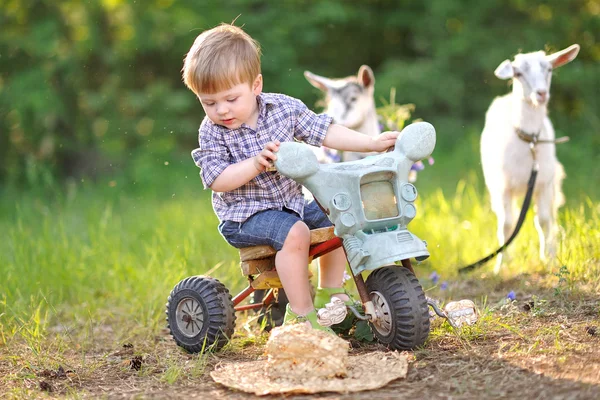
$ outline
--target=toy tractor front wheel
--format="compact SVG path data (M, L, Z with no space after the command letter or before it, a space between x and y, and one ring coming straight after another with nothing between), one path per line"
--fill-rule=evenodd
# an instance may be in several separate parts
M430 328L429 311L425 296L422 288L414 274L404 267L394 265L379 268L371 273L367 279L366 285L377 314L378 319L370 324L371 329L379 341L393 350L407 350L412 349L423 344L428 337Z
M172 290L166 304L166 309L168 328L177 345L192 353L199 353L211 350L218 350L226 344L234 332L236 317L231 295L225 286L217 280L209 277L199 276L193 276L180 281Z

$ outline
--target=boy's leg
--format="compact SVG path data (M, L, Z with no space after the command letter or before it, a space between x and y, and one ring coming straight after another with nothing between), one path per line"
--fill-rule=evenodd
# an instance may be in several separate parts
M341 323L347 317L347 304L352 303L343 286L343 278L346 262L345 254L341 248L324 255L319 258L319 283L313 305L317 309L318 323L329 326Z
M319 322L323 325L331 325L339 323L343 321L347 314L346 305L352 302L343 288L343 278L346 265L346 259L344 251L340 248L324 255L318 259L319 271L319 284L314 302L315 307L318 309L317 313ZM306 203L304 214L304 220L311 229L327 227L333 225L315 201Z
M288 234L283 245L282 249L277 252L275 259L275 263L278 274L286 293L291 308L293 312L299 315L305 315L314 309L310 292L308 273L308 255L310 243L310 231L304 222L298 221L293 225Z
M222 222L219 227L221 233L228 243L238 248L260 245L268 245L273 247L277 252L275 259L276 268L293 312L300 316L304 316L309 312L314 310L310 290L308 275L308 256L310 241L310 232L307 226L295 212L276 210L266 210L253 215L243 223L228 221Z
M344 272L347 264L347 260L343 248L339 248L318 258L319 272L318 288L342 288ZM304 220L310 229L320 228L332 226L331 222L315 201L311 201L306 204L304 212ZM344 301L348 301L349 297L341 290L342 293L334 295Z
M343 248L339 248L318 258L319 270L318 288L342 288L344 271L346 270L347 260ZM344 292L332 295L332 297L336 297L345 302L351 299L347 296Z
M253 215L243 223L228 221L222 222L219 227L221 233L228 243L238 248L260 245L269 245L279 252L275 255L275 262L278 274L287 295L291 311L299 317L310 317L311 325L315 327L317 317L311 295L308 277L308 255L310 243L310 231L307 225L294 211L266 210ZM324 325L330 325L334 319L318 319ZM318 222L331 224L324 214L318 210L325 221ZM330 314L338 316L337 308L333 310L328 310ZM339 279L340 283L343 275L343 269ZM342 307L344 314L346 307Z

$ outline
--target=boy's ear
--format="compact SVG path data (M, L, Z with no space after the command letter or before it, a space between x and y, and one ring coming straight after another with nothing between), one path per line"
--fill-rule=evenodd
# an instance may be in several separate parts
M262 92L263 87L263 83L262 74L259 74L256 78L252 86L253 93L257 96Z

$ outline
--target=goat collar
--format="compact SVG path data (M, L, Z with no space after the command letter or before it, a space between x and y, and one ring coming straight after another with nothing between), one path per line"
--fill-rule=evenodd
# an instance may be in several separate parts
M534 133L528 133L524 131L519 128L515 127L516 135L522 140L528 143L536 144L549 143L557 144L564 143L570 140L569 136L565 136L554 140L539 139L540 132Z

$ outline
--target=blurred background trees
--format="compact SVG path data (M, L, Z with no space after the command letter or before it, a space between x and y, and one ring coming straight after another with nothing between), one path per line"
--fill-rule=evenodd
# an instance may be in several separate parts
M569 135L573 141L557 150L569 174L589 178L600 173L600 102L600 0L419 0L365 0L361 1L301 0L264 1L252 0L158 0L136 1L114 0L0 0L0 184L12 187L42 186L69 178L94 178L145 170L151 175L152 168L168 159L194 167L188 154L197 144L197 129L204 115L193 94L184 87L180 74L183 57L199 33L222 22L235 21L262 44L265 91L282 92L299 98L314 109L320 94L302 77L305 69L331 78L355 74L361 64L368 64L375 71L377 104L384 105L392 87L396 88L396 103L415 103L413 116L433 123L439 133L435 158L479 169L478 143L486 109L494 97L510 91L508 85L492 75L496 66L519 51L558 50L577 42L582 46L577 60L555 72L550 110L558 136ZM458 170L438 171L450 174Z

